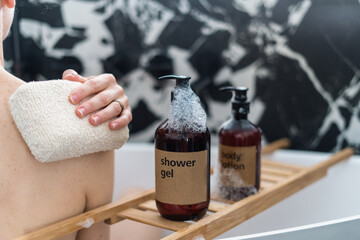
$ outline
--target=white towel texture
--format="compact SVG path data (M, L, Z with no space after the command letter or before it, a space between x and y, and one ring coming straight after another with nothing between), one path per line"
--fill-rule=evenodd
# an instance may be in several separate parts
M9 105L12 116L22 136L35 158L41 162L49 162L81 156L92 153L120 148L127 140L129 136L129 132L128 127L115 131L109 129L109 122L96 126L92 126L88 121L90 116L81 119L75 115L76 106L71 104L68 99L71 92L76 88L81 85L81 83L62 80L49 80L51 81L32 82L21 85L10 98Z

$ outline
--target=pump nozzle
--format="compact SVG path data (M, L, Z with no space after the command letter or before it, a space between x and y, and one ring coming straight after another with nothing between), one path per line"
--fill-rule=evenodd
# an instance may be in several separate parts
M249 102L247 98L247 94L248 88L244 87L224 87L219 89L221 91L232 91L234 92L232 100L232 110L233 114L237 114L246 115L249 113Z
M187 85L189 84L189 80L192 78L188 76L178 75L164 75L166 76L162 76L157 79L162 80L175 79L176 81L176 86L182 86Z

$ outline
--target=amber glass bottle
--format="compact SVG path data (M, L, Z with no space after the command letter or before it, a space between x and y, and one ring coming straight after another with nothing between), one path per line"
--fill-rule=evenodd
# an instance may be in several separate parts
M161 215L168 219L180 221L200 219L206 212L209 204L210 196L210 134L204 123L194 122L186 122L190 119L197 119L190 116L180 116L181 119L177 119L178 116L174 109L169 118L162 122L155 132L155 148L156 192L155 197L158 210ZM189 83L189 77L177 76L171 75L162 77L161 79L177 79L177 85L174 92L172 107L176 108L177 101L187 101L191 98L198 99L191 89ZM199 112L190 109L183 110L180 115L184 115ZM199 100L192 103L191 99L188 108L194 107L194 104L200 104ZM187 92L185 95L178 92L176 88L181 88L181 91ZM192 96L182 99L188 93Z
M223 123L218 132L219 140L219 188L221 197L236 201L255 193L259 190L260 184L260 168L261 164L260 160L261 154L261 130L247 119L247 116L249 112L249 103L247 100L246 93L248 89L240 87L238 88L227 87L220 90L235 92L232 102L232 116L230 119Z

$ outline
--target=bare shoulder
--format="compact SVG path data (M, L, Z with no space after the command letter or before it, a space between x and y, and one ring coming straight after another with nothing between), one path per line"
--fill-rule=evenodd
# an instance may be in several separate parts
M2 107L1 109L0 107L0 111L6 111L5 106L7 107L7 103L9 99L9 98L16 90L19 86L25 83L25 82L15 77L8 73L4 70L0 68L0 103Z
M1 68L0 69L0 78L1 76L0 83L1 86L0 91L0 96L3 98L5 98L9 96L21 85L25 83L25 82L18 78L12 75L5 70Z

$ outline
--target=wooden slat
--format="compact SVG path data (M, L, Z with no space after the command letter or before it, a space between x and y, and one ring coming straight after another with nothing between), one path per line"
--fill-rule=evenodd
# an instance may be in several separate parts
M20 240L36 240L40 239L44 240L51 239L55 239L77 231L84 228L83 223L88 221L96 223L104 220L110 218L115 215L119 212L126 209L137 205L140 203L148 200L154 198L155 189L153 189L131 196L124 198L112 203L110 203L100 207L84 213L68 219L52 224L46 227L31 233L22 236L15 239Z
M278 183L279 181L275 179L270 177L270 178L263 176L261 176L261 181L263 181L274 184Z
M316 171L317 169L322 170L326 170L332 166L342 161L351 157L355 152L353 148L346 148L341 151L335 154L334 154L325 161L319 163L314 166L309 168L309 172Z
M132 220L143 223L173 231L177 231L186 227L190 225L190 223L178 221L174 221L168 220L162 217L157 213L152 212L148 211L144 211L132 208L129 208L117 214L118 217Z
M105 220L104 222L110 225L116 224L117 223L123 220L126 220L123 218L119 217L116 215L113 216Z
M277 167L272 165L267 165L267 163L266 162L261 165L261 171L265 170L266 171L272 171L274 170L283 174L289 175L289 176L301 170L299 169L295 170L280 168Z
M157 209L155 200L150 200L148 201L147 201L143 203L139 204L138 208L144 210L149 210L155 212L159 211Z
M209 211L213 212L217 212L222 210L228 206L228 205L223 204L225 203L214 202L216 201L211 201L209 205Z
M237 202L222 210L189 226L162 239L163 240L185 240L190 239L201 234L206 239L212 239L270 207L289 196L325 176L329 167L349 157L354 154L354 149L346 149L330 157L327 161L317 164L306 171L301 171L288 178L288 179L279 183L272 188L263 190L257 194Z
M272 168L288 170L288 171L295 172L300 171L304 169L307 169L307 167L299 166L291 164L284 163L275 161L266 160L262 160L261 165L263 167L268 168Z
M229 205L234 203L235 202L227 199L221 198L219 196L215 196L210 199L213 201L215 201L220 202L224 204L227 204L228 207Z
M290 140L286 138L283 138L268 144L262 148L262 154L268 154L272 153L277 150L282 148L286 148L290 146Z
M291 176L292 174L292 172L288 171L278 170L280 169L265 168L261 168L261 175L264 174L270 174L278 176L287 177Z
M273 187L275 183L271 182L268 182L264 180L263 179L260 183L260 187L261 189L265 189Z
M273 175L275 174L262 173L261 175L261 179L266 180L272 182L278 182L283 180L287 178L283 176Z

